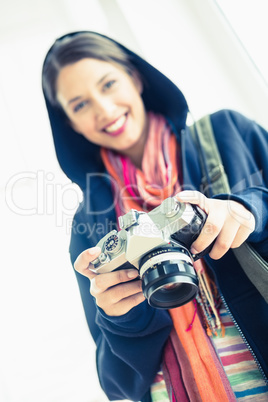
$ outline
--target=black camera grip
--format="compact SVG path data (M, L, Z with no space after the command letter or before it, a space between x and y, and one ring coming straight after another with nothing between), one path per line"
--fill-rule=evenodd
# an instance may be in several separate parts
M201 258L210 252L213 247L216 240L215 238L214 241L205 249L199 253L198 253L192 256L194 260L195 261ZM195 205L193 205L194 208L203 221L201 228L202 231L202 229L206 221L207 215L199 206ZM200 230L200 232L196 238L200 235L201 231Z

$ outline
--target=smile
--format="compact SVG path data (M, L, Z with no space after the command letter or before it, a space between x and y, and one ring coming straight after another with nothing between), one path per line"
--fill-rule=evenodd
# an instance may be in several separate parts
M116 120L116 121L109 125L105 127L104 131L108 134L111 135L116 135L120 134L124 131L127 119L127 115L123 115Z

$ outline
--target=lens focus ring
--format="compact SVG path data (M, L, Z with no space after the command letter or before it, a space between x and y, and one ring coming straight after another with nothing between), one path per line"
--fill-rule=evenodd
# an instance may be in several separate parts
M144 295L148 300L149 304L153 307L167 309L177 307L187 303L195 297L198 291L198 279L193 266L193 262L187 249L181 247L175 248L171 247L169 248L153 250L141 259L140 264L140 275L142 278L142 286Z

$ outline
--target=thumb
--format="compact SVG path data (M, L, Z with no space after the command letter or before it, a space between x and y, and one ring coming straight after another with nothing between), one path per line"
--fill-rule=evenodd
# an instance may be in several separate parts
M176 199L181 202L193 204L193 205L197 205L207 213L208 213L208 200L206 196L200 192L198 191L185 190L176 194Z

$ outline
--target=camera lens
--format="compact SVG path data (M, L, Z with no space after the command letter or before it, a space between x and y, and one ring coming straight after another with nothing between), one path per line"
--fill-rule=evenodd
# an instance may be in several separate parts
M161 291L168 291L176 289L176 290L180 287L181 287L182 284L180 283L169 283L171 284L163 285L163 287L158 290Z
M143 293L152 307L166 309L177 307L187 303L194 299L198 291L198 279L193 266L193 262L190 254L187 249L182 247L171 247L156 249L141 258L139 266L140 276L142 280Z

